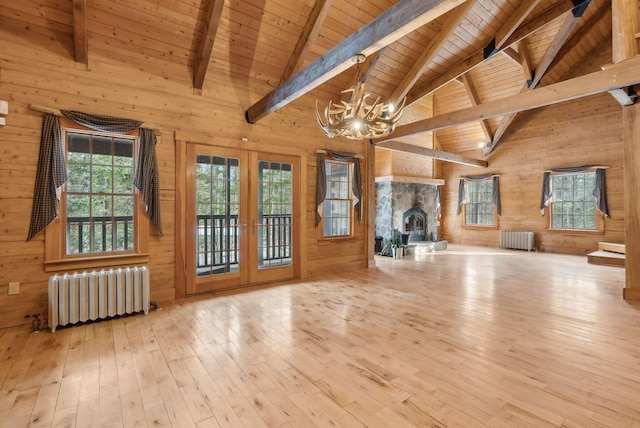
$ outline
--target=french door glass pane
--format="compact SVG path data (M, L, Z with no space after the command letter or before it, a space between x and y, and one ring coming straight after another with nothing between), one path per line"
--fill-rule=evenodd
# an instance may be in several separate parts
M264 269L273 267L288 266L292 264L292 224L291 220L292 208L292 164L260 160L258 164L258 204L257 235L258 269Z
M196 271L198 277L217 275L238 272L239 268L239 223L238 219L240 182L239 163L238 158L228 158L217 156L198 154L196 169Z

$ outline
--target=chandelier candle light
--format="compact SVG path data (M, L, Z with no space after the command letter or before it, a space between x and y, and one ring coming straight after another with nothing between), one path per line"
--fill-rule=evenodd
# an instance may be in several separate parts
M350 93L348 101L341 101L337 105L330 101L328 106L324 111L324 122L318 110L318 103L316 99L316 117L319 125L330 139L337 136L353 140L367 139L384 137L393 132L396 123L401 117L406 98L402 102L399 108L395 109L392 104L380 103L380 96L373 103L369 103L366 99L372 95L365 92L364 83L360 81L360 65L366 58L364 54L359 54L352 58L356 65L356 82L354 86L341 92L345 94Z

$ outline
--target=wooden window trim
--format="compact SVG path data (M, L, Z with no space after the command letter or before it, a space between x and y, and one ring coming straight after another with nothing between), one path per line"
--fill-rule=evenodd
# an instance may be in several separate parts
M553 202L551 202L544 208L545 226L545 231L547 232L560 234L583 235L605 235L605 215L596 208L596 229L583 229L561 228L556 228L552 227L552 208ZM550 175L553 183L553 176L556 176L586 174L595 173L597 169L596 167L575 173L561 173L551 172Z
M350 235L328 236L324 236L324 225L325 217L323 216L317 228L318 236L317 240L319 245L329 245L335 243L342 243L357 240L356 229L356 219L355 221L356 213L352 197L350 200ZM352 170L353 161L342 161L336 160L325 154L325 163L330 162L349 165L349 186L352 187L352 176L353 172Z
M550 233L567 234L592 235L604 235L605 231L605 216L603 213L596 209L596 229L581 229L559 228L553 228L551 224L552 218L551 206L546 206L544 216L546 218L545 223L545 231Z
M462 207L461 216L462 214L462 223L461 228L467 230L499 230L499 217L496 206L492 202L493 214L493 225L468 224L466 222L467 217L466 214L467 203L465 202ZM466 186L469 181L465 180L465 192L466 190ZM486 180L489 181L493 179L491 178Z
M496 207L492 203L493 209L493 220L494 220L492 225L475 225L477 224L470 225L466 224L466 208L467 206L465 202L462 208L462 212L461 213L463 220L462 228L468 230L495 230L499 229L499 218Z
M146 212L146 208L139 191L135 189L134 224L134 251L112 252L100 254L67 255L64 243L65 228L62 219L66 217L66 208L63 203L59 203L59 215L45 230L45 257L44 266L46 272L50 272L93 269L97 268L148 263L149 259L149 238L150 220ZM61 118L61 127L65 139L67 132L89 132L93 134L99 134L101 132L89 129L66 118ZM140 131L136 130L126 136L138 136ZM106 135L115 135L111 133L102 133Z

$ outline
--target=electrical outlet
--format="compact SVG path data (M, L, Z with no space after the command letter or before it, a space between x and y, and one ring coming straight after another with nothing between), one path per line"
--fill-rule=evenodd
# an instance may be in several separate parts
M8 290L8 294L11 295L15 295L19 294L20 288L20 283L18 282L10 282L9 285Z

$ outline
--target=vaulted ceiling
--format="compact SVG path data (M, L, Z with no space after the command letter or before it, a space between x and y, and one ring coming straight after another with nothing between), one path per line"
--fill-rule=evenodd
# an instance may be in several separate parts
M535 104L499 111L500 100L521 100L534 90L592 72L611 62L612 12L611 0L183 0L67 0L45 0L39 3L30 0L11 3L17 14L21 8L41 7L47 10L49 25L73 38L76 60L86 63L91 40L110 45L112 51L138 51L142 57L152 57L170 62L176 70L191 73L195 92L207 87L207 74L223 70L255 87L265 97L243 107L250 122L258 121L310 91L326 100L339 98L341 91L354 83L355 73L351 57L360 51L368 56L362 71L368 92L394 102L406 96L408 107L397 131L397 142L426 131L435 130L440 148L447 152L472 154L475 158L486 157L501 144L518 123L518 113L542 104ZM633 102L633 91L629 91L635 81L617 93L622 102ZM475 107L478 115L459 119L448 115Z

